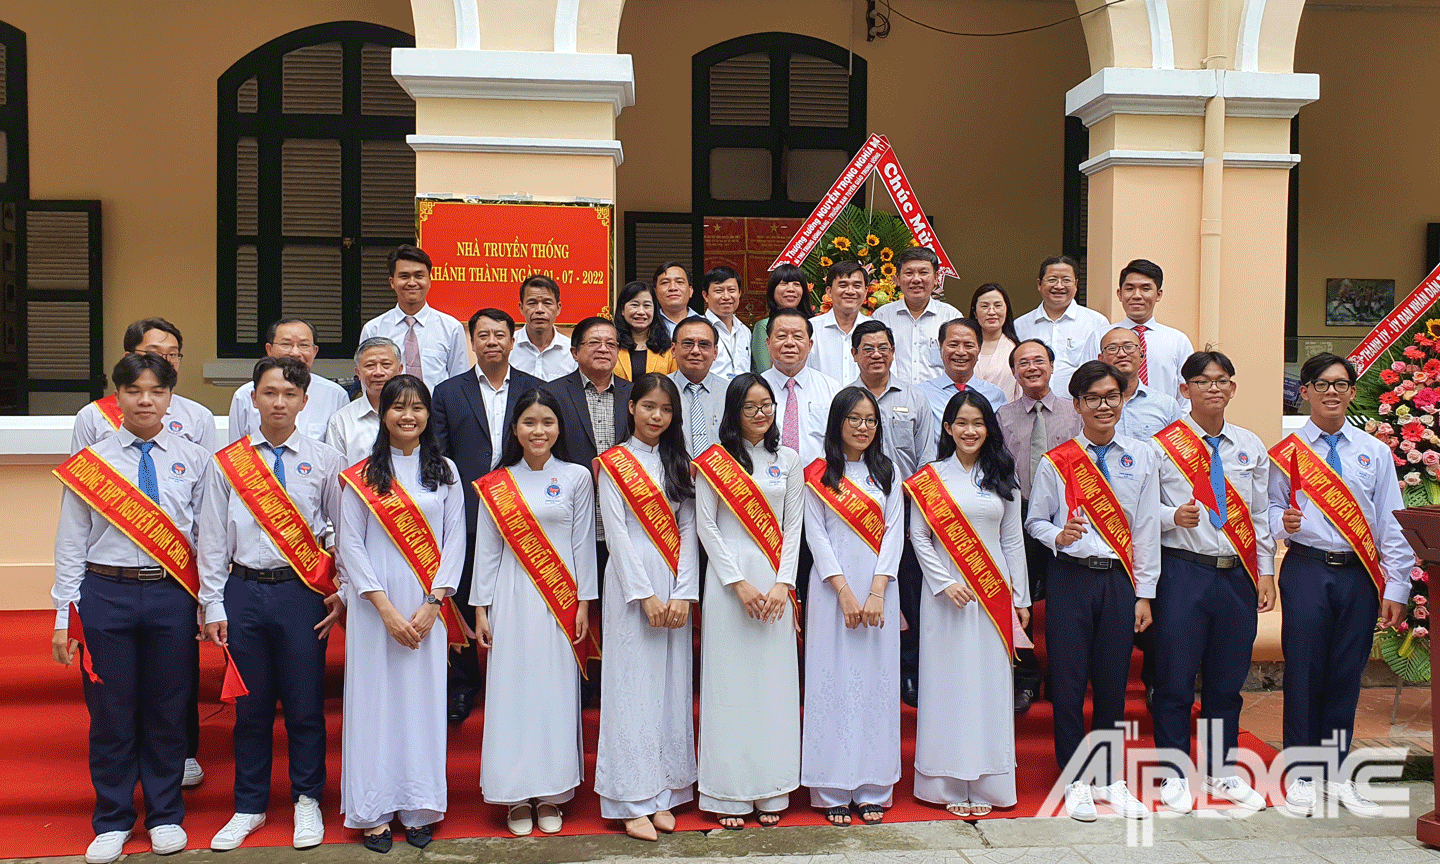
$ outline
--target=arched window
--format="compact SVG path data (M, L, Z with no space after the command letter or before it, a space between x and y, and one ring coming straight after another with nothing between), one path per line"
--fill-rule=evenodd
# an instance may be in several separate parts
M316 327L321 357L345 357L354 350L362 324L394 302L387 284L386 257L395 244L414 241L414 154L404 138L414 131L414 103L389 74L391 48L413 46L412 36L380 25L339 21L297 30L255 49L219 77L218 85L217 346L220 357L261 356L265 328L280 317L301 316Z

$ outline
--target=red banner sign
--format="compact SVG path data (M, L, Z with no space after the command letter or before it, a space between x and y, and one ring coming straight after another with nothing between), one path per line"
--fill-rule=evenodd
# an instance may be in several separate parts
M772 261L803 223L802 219L759 217L704 217L704 271L720 266L729 266L741 276L742 299L737 314L744 321L757 321L769 315L766 299Z
M1440 266L1436 266L1415 290L1373 329L1348 358L1355 366L1358 374L1362 374L1403 335L1412 327L1416 319L1440 300Z
M519 320L519 285L531 275L547 275L558 283L562 295L561 324L573 324L610 304L613 268L612 204L600 203L511 202L419 199L417 203L418 243L433 260L429 304L465 322L478 308L495 306L507 310Z

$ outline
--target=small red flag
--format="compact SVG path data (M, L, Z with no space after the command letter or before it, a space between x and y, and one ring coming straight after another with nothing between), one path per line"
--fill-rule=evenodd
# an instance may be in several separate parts
M233 705L238 697L250 694L234 662L228 646L221 646L226 658L226 667L220 697L222 702Z
M85 637L83 627L77 605L73 601L69 607L69 615L67 627L67 638L72 639L78 642L82 668L92 682L96 684L103 684L102 680L94 671L91 657Z
M1302 482L1301 476L1298 465L1298 456L1296 450L1292 449L1289 457L1290 481L1290 487L1289 504L1291 509L1298 509L1298 503L1297 496L1301 488Z

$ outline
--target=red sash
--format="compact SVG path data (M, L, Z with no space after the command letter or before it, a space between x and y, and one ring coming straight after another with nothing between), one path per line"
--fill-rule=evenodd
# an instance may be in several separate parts
M1212 511L1218 512L1219 506L1210 483L1210 468L1211 452L1207 446L1188 424L1178 419L1154 436L1164 453L1170 458L1193 488L1193 497ZM1243 498L1226 477L1225 483L1226 519L1223 528L1226 537L1237 552L1253 582L1259 586L1258 547L1251 514Z
M1009 658L1015 660L1012 590L998 565L966 516L950 494L932 463L921 469L903 484L935 537L962 575L997 630Z
M1373 534L1362 509L1350 489L1331 467L1295 434L1291 434L1270 450L1269 455L1275 464L1290 481L1292 493L1292 507L1295 494L1302 491L1342 535L1363 563L1379 595L1383 599L1386 580ZM1388 463L1381 468L1388 474Z
M53 471L61 482L138 546L198 600L200 581L194 553L190 541L177 527L169 515L131 481L89 447L72 456Z
M117 430L121 427L123 420L123 415L118 403L117 395L113 393L95 401L94 404L102 416L111 424L112 428Z
M1046 456L1056 468L1064 485L1069 519L1077 508L1084 512L1093 528L1118 556L1134 586L1133 538L1123 510L1113 490L1095 463L1075 439L1070 439L1048 452Z
M720 444L712 446L694 460L698 473L706 479L765 555L771 567L778 572L783 544L783 537L778 520L768 501L747 471Z
M596 461L616 485L632 511L672 572L672 576L678 576L681 540L676 516L664 492L630 450L622 445L617 445L599 455Z
M884 510L883 505L864 492L858 485L842 474L839 483L839 492L822 483L827 464L825 458L818 458L805 469L804 475L807 486L878 555L885 528Z
M472 484L480 500L489 512L504 540L538 590L571 646L582 675L588 679L588 660L602 658L595 630L592 626L583 645L573 643L578 607L577 582L522 495L511 471L505 467L476 480Z
M256 522L307 586L324 598L336 593L334 560L321 545L295 503L278 481L269 464L256 453L247 436L222 449L214 456L218 466Z
M398 482L393 480L389 494L382 497L364 481L365 459L341 472L341 481L352 488L367 506L413 571L426 594L433 592L433 581L440 568L441 547L423 512ZM441 605L440 615L444 623L449 644L453 647L465 647L469 642L453 597L447 597Z

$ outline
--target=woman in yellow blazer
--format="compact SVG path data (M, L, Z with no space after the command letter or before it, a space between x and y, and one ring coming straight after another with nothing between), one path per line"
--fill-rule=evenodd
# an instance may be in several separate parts
M657 312L653 286L645 282L635 281L625 285L618 296L616 307L619 311L615 322L620 349L614 375L626 380L632 380L646 373L669 374L676 369L669 332Z

